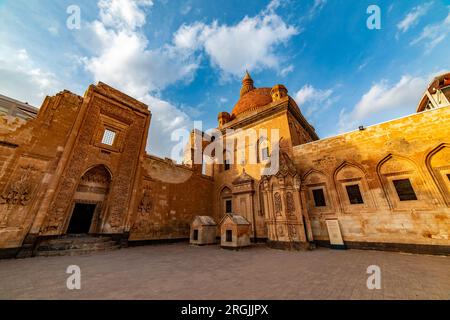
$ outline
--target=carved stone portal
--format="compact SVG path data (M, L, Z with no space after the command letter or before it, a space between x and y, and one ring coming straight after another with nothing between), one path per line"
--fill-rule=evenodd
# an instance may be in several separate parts
M273 205L265 205L266 214L266 223L269 230L269 244L276 247L279 246L291 248L305 248L309 247L308 240L305 230L303 215L301 208L300 191L300 179L293 162L287 153L280 151L280 170L274 175L266 175L262 177L263 193L265 198L264 203L266 204L270 203L269 199L273 198ZM305 220L309 220L307 216ZM283 201L285 202L283 207Z

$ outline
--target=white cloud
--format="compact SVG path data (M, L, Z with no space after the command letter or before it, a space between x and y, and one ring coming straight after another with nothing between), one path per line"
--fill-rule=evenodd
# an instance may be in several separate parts
M295 67L292 64L280 70L279 74L283 77L284 77L290 73L294 71Z
M148 41L145 35L140 29L145 23L144 8L153 5L150 0L99 0L100 19L90 24L88 30L88 37L97 44L97 54L92 57L84 58L86 68L94 77L96 81L104 81L125 91L129 94L138 97L142 97L151 92L162 90L167 86L180 80L191 81L199 63L190 55L172 45L168 45L154 49L148 49Z
M186 15L191 12L192 8L192 7L189 3L187 4L186 4L182 7L180 12L181 12L182 15Z
M348 112L344 109L341 111L339 124L341 132L355 129L359 125L373 124L373 119L382 120L390 120L384 119L384 115L390 115L394 113L401 115L413 113L429 81L428 77L413 77L405 74L396 84L390 84L385 80L375 83L362 97L352 110Z
M56 78L52 73L45 70L36 64L25 49L14 50L4 45L0 45L0 82L1 94L6 95L19 100L29 102L32 106L40 107L46 95L50 93L55 93L59 90L60 85Z
M193 124L189 116L184 112L179 109L173 104L148 94L140 100L150 106L152 114L152 119L147 144L148 149L154 154L161 156L170 157L172 148L178 143L170 141L170 139L172 132L178 129L183 129L190 131ZM175 160L181 163L181 158L172 160Z
M169 85L179 81L191 81L198 66L198 62L189 52L170 44L154 49L149 49L149 42L141 29L146 23L144 10L153 4L148 0L100 0L98 4L100 9L99 19L89 24L85 38L96 45L96 53L92 56L83 58L85 68L92 74L95 80L104 82L148 104L153 115L149 136L148 150L161 156L168 156L173 145L169 140L173 130L183 128L189 129L190 123L189 116L174 105L157 97L160 91Z
M312 7L309 12L308 16L311 20L318 12L320 12L326 4L327 2L327 0L314 0L314 3Z
M246 69L250 70L271 69L280 70L280 60L275 51L279 45L284 44L293 36L299 33L296 27L288 25L274 11L279 5L279 1L272 1L263 11L254 17L244 17L241 21L234 25L221 25L216 21L210 24L206 24L198 22L188 25L181 26L174 36L173 42L178 48L187 49L194 51L199 50L203 50L209 57L212 64L226 74L241 76Z
M206 27L205 23L198 22L193 23L195 24L187 25L182 25L175 33L173 37L173 42L176 47L181 49L194 50L198 49L202 46L202 42L199 40L203 37L203 33Z
M303 86L300 90L295 93L294 98L297 103L302 110L305 110L305 115L308 117L313 116L327 109L340 98L338 97L333 97L334 90L330 89L323 90L314 88L312 85L307 84Z
M272 12L277 9L281 5L281 1L279 0L272 0L267 6L265 11L263 12Z
M449 12L446 18L442 21L435 24L427 25L423 30L419 37L410 42L411 45L415 45L421 43L425 45L426 53L430 53L437 45L444 41L444 40L450 33L450 6L449 8Z
M154 3L150 0L99 0L98 5L100 12L100 18L103 24L107 27L111 27L123 29L129 29L133 30L144 25L145 23L145 12L142 10L146 7L151 7Z
M191 125L190 117L174 105L158 97L161 90L178 81L190 82L199 66L202 53L206 53L212 64L220 69L224 74L241 76L245 69L253 70L271 68L286 74L292 70L291 66L281 68L275 51L278 45L285 43L289 38L298 33L295 27L287 25L274 11L280 4L277 0L273 1L261 13L254 17L246 17L235 25L219 25L216 21L210 24L199 22L181 26L174 35L171 43L158 48L150 49L148 40L142 30L146 22L145 10L152 6L152 2L148 0L99 0L99 18L87 26L88 33L85 37L89 43L86 47L95 47L95 55L83 59L86 70L90 72L96 81L103 81L136 98L148 103L153 114L150 136L150 151L159 155L168 155L172 146L168 141L172 129L187 128Z
M423 4L413 8L404 18L404 19L397 24L397 28L403 33L407 31L412 27L418 23L419 19L427 13L431 7L433 3L434 2L430 2Z

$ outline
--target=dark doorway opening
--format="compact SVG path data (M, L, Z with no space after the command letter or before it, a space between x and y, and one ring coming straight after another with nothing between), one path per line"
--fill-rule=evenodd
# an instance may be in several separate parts
M88 234L91 226L94 213L96 208L96 204L90 204L76 203L74 209L68 229L67 234Z
M232 242L232 230L226 230L226 242Z
M232 213L232 200L226 200L226 213Z

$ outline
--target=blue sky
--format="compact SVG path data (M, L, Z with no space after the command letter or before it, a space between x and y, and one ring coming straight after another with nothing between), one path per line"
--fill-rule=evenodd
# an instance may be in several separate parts
M415 1L337 0L238 1L106 0L0 0L0 93L39 106L45 96L66 89L81 95L92 82L103 81L147 103L153 114L148 150L158 156L170 156L172 131L179 128L191 128L194 120L202 120L204 129L216 127L219 111L231 111L237 100L244 71L249 70L257 87L270 87L278 83L284 84L292 97L296 99L302 111L322 138L413 113L426 86L434 75L450 70L450 0ZM368 5L377 4L381 10L381 30L369 30L366 26ZM81 10L81 29L68 30L66 8L76 4Z

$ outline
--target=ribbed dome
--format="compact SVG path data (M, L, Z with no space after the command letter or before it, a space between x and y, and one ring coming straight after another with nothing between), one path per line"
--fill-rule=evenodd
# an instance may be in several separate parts
M271 88L256 88L246 93L242 96L234 107L232 113L232 115L236 116L246 111L253 110L271 103L272 101Z

